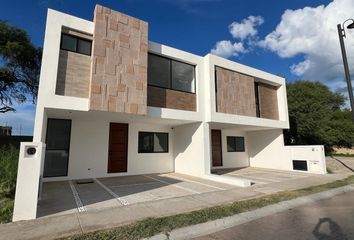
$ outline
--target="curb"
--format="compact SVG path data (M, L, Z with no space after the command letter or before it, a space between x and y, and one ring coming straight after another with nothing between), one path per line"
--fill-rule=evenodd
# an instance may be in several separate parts
M156 235L149 238L145 238L142 240L177 240L188 239L206 235L216 232L242 224L250 222L257 219L278 213L287 210L307 204L322 200L331 198L337 195L349 192L354 191L354 184L353 184L321 192L281 202L251 211L246 212L204 223L194 225L173 230L170 233L166 234L161 233Z

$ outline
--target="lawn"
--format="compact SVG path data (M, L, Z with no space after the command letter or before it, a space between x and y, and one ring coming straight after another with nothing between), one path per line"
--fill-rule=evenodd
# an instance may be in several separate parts
M330 155L333 155L331 156L344 157L354 157L354 154L344 153L334 153Z
M12 218L16 182L18 158L19 149L12 147L2 147L0 150L0 223L10 222Z

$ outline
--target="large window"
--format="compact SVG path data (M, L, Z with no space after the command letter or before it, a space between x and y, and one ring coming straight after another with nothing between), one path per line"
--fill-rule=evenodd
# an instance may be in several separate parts
M227 137L227 151L230 152L245 152L245 148L244 137L228 136Z
M185 63L177 61L160 56L153 54L148 54L148 85L155 86L184 92L195 93L195 66Z
M168 133L152 132L139 132L139 136L138 151L140 153L167 153L168 151Z
M44 169L44 177L52 177L67 176L68 170L69 150L70 144L71 124L71 120L59 119L48 119L47 125L46 144L45 158Z
M91 55L92 42L91 41L74 36L66 34L62 34L61 39L61 49L69 51L87 55Z

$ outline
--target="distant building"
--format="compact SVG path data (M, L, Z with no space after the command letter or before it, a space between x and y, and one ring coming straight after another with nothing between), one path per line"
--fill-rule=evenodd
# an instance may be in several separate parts
M0 136L11 136L12 134L12 127L10 126L0 126Z

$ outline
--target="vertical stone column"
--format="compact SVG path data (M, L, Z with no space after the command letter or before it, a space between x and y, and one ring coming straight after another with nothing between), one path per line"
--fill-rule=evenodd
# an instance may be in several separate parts
M90 89L90 110L131 113L132 114L146 114L147 108L147 63L148 41L148 24L143 21L99 5L96 5L94 16L94 27L93 42L92 63Z

